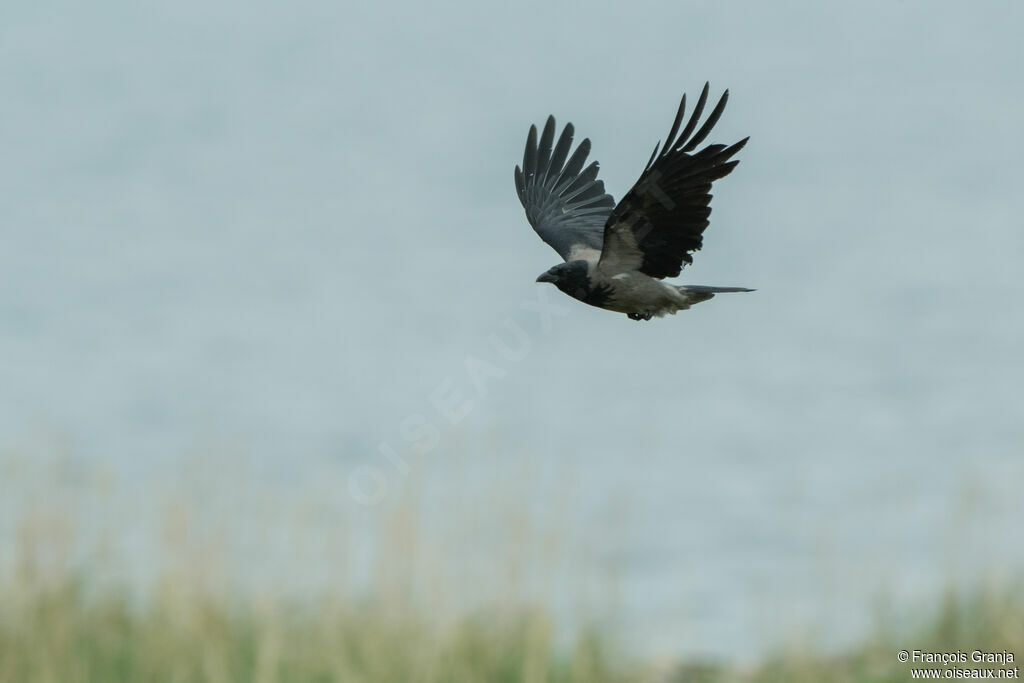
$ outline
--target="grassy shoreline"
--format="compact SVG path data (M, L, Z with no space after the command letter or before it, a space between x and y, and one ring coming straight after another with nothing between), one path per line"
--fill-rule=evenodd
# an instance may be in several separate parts
M1005 649L1024 660L1024 583L1017 581L935 596L931 604L903 605L899 597L874 605L874 625L859 644L827 654L797 645L775 650L757 660L642 659L607 629L564 623L578 614L556 603L563 598L585 618L592 603L604 624L612 623L616 612L614 576L596 590L573 557L592 558L556 509L536 518L522 505L528 485L506 475L500 488L458 486L449 511L420 505L412 481L407 496L371 511L346 507L327 478L322 485L279 490L243 462L206 460L154 491L71 461L0 457L0 683L234 682L455 683L484 681L530 683L910 681L911 665L897 661L899 649L945 652ZM360 590L354 580L361 539L372 541L370 587ZM143 586L132 581L131 559L148 558ZM480 565L459 573L464 547L474 547ZM456 511L428 535L424 512L437 516ZM362 514L366 535L355 533Z
M866 643L832 657L794 650L775 654L755 665L742 668L728 662L683 661L647 663L630 658L599 632L589 631L567 646L556 643L554 623L543 609L482 612L441 627L426 619L366 604L327 600L315 606L263 601L244 604L168 587L144 605L133 603L124 590L93 591L84 580L70 579L5 586L0 592L0 683L118 681L219 682L223 681L398 682L471 681L575 683L718 681L909 681L911 665L898 662L896 652L903 648L940 652L1005 650L1024 658L1024 627L1024 592L1012 588L942 596L931 616L902 629L881 623Z

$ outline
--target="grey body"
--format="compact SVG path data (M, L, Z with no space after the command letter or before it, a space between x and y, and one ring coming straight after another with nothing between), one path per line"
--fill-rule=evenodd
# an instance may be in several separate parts
M687 309L692 305L712 298L715 293L754 291L749 289L736 287L714 287L694 285L676 285L653 278L638 271L606 272L597 259L573 261L557 265L537 278L537 282L550 282L570 296L590 305L616 312L624 313L634 320L648 320Z
M661 155L657 147L634 188L616 205L598 178L598 163L582 168L591 147L586 138L570 157L574 129L569 123L554 146L555 119L549 117L538 143L536 126L530 128L522 167L515 168L516 187L529 221L539 236L566 260L543 273L536 281L553 283L563 292L587 304L625 314L635 320L647 320L686 309L719 293L754 291L746 288L671 284L661 279L678 276L683 266L692 262L691 252L699 250L708 223L711 182L730 173L738 163L729 159L747 143L745 139L731 146L713 144L691 153L703 140L722 114L729 92L725 93L701 128L694 133L708 96L707 83L690 119L677 137L687 101L684 95Z

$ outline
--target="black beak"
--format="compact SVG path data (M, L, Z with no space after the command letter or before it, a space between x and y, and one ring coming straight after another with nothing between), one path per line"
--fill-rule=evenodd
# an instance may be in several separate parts
M537 277L536 282L541 283L552 283L555 281L553 277L550 273L546 272Z

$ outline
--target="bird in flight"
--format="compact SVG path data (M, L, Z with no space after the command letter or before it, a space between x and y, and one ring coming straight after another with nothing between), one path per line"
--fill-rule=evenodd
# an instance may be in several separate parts
M570 156L574 130L569 122L554 145L555 119L549 115L538 143L537 126L530 127L521 168L515 167L515 185L528 219L537 234L565 260L537 277L537 282L552 283L565 293L585 303L627 315L634 320L645 320L675 313L723 292L750 292L745 288L669 284L663 278L679 276L683 265L692 263L691 253L702 248L702 235L709 222L712 182L729 174L739 162L731 159L747 143L748 137L730 146L711 144L695 152L721 116L729 96L727 90L696 133L710 91L707 82L687 123L680 132L686 108L685 93L663 148L658 143L637 183L617 205L605 190L596 161L583 168L592 144L585 138Z

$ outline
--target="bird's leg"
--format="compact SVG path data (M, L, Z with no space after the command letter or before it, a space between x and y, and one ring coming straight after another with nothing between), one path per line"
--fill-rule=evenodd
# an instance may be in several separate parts
M638 321L642 320L649 321L652 317L652 313L648 312L643 313L628 313L627 315L630 319Z

